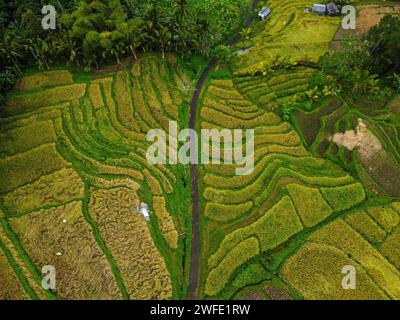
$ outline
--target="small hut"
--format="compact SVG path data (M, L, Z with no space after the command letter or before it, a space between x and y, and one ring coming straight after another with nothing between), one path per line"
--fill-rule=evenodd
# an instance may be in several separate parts
M313 4L312 11L314 13L321 14L325 14L326 12L326 5L324 4Z
M266 7L264 7L259 11L258 16L259 17L263 20L271 13L271 9Z

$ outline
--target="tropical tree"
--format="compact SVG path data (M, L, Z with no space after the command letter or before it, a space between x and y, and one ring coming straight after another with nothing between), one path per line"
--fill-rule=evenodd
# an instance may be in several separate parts
M365 38L371 45L370 55L370 66L373 72L383 75L400 71L400 16L387 15L383 17L378 25L371 28Z
M231 62L231 61L235 55L235 51L230 47L225 45L218 45L214 51L214 55L220 62L224 63L228 64L227 63Z
M352 88L353 93L365 93L378 91L379 89L378 85L379 81L377 78L379 76L370 73L368 70L357 68L353 73L353 90Z
M126 50L130 52L134 57L137 61L137 50L141 47L143 46L144 36L143 31L144 21L139 17L135 17L137 18L130 19L127 24L128 24L128 29L126 35L127 39L126 44Z
M171 33L168 28L169 27L163 26L162 27L161 25L160 30L157 31L157 36L162 54L162 57L164 60L165 56L165 52L168 46L171 42L172 37Z
M178 23L181 23L185 17L186 18L189 14L190 10L189 7L188 0L174 0L173 6L177 20Z

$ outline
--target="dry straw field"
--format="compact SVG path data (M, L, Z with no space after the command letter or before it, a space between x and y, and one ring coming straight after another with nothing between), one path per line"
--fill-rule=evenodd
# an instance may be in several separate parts
M0 298L65 299L156 299L180 298L185 295L186 285L182 270L186 243L185 231L188 221L189 184L183 186L181 181L188 181L187 168L147 164L145 154L148 144L145 137L149 128L167 128L169 120L176 120L182 126L186 121L185 108L191 79L173 56L164 61L155 55L149 55L117 72L83 78L64 69L28 75L19 80L15 89L0 110L0 195L1 203L0 246L1 282L9 287L0 292ZM57 272L57 288L51 292L45 292L41 287L41 270L44 265L54 265ZM146 222L139 212L140 202L147 202L151 213L150 222Z

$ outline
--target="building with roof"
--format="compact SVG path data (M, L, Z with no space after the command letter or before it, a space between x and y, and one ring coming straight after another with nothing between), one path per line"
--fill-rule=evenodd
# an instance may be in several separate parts
M272 10L271 9L267 7L263 7L258 13L258 17L259 17L263 20L270 14Z
M313 4L312 11L314 13L321 14L325 14L326 12L326 5L324 4Z

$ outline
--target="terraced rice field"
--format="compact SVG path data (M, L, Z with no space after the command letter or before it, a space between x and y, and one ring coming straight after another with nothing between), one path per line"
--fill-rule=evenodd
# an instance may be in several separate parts
M311 8L313 3L312 1L297 0L293 1L288 0L284 1L271 0L262 4L269 7L272 11L268 18L263 22L259 23L255 28L255 34L246 45L251 47L249 52L239 57L234 63L239 72L243 72L255 65L264 61L268 61L272 57L278 55L292 57L298 59L308 59L315 62L325 52L334 36L340 24L340 19L324 16L312 14L304 11L305 8Z
M8 285L0 291L0 298L65 299L165 299L186 297L186 280L183 274L188 239L186 233L190 225L190 218L187 214L190 198L188 171L186 166L149 165L144 154L149 144L145 138L149 128L168 128L168 120L177 120L180 127L186 125L190 77L172 55L166 61L154 55L148 55L120 71L79 81L75 75L65 70L33 74L22 78L0 111L0 195L1 203L0 226L0 246L1 282ZM57 272L56 291L46 291L41 288L41 270L44 265L54 265ZM151 214L150 222L146 222L139 212L140 202L148 203Z
M295 116L299 128L311 150L315 153L328 158L334 161L350 171L362 181L371 193L380 196L399 196L399 180L400 174L399 167L400 161L399 152L400 148L398 134L400 122L400 118L395 109L398 98L392 99L386 103L355 101L346 97L339 97L327 102L324 106L312 112L306 112L298 111ZM360 129L360 120L365 128ZM343 139L337 140L341 134Z
M280 104L307 90L315 69L299 65L268 72L262 75L252 74L259 64L266 63L279 55L291 57L297 60L315 62L327 49L339 25L337 18L319 16L304 12L304 8L311 7L312 2L290 1L284 2L268 1L266 5L273 11L266 21L255 25L251 39L239 43L238 47L252 47L237 57L231 66L232 78L213 76L203 93L200 115L199 128L255 129L254 171L250 175L236 176L235 169L241 165L205 164L200 169L201 184L202 238L203 242L199 294L200 298L272 299L399 299L399 253L395 244L398 239L398 204L386 196L377 202L366 180L344 163L344 159L356 161L343 152L343 147L333 149L334 142L327 138L336 132L350 130L358 118L368 119L369 128L379 137L386 155L394 160L399 148L395 128L398 120L397 99L385 106L370 107L361 101L350 101L345 97L328 100L325 105L311 113L295 113L296 130L289 122L283 122L276 112ZM341 269L346 265L356 265L358 290L343 290ZM398 177L390 169L385 176ZM400 190L392 179L392 190ZM393 162L391 167L398 169L398 163ZM386 132L391 131L391 140Z
M292 256L287 260L282 269L282 278L295 287L307 299L399 299L400 295L399 285L400 273L397 259L398 255L392 246L398 234L399 214L393 207L398 208L398 202L391 206L379 207L371 207L366 211L356 212L346 216L344 220L339 219L325 226L309 237L304 245ZM332 273L332 269L340 270L345 265L352 265L356 266L359 285L356 290L341 290L341 273ZM315 275L325 280L325 286L319 286L315 281Z
M254 170L249 176L235 176L236 165L209 164L202 167L204 218L203 236L205 243L203 254L203 280L205 284L203 295L214 297L223 295L225 289L227 293L236 273L247 264L259 260L261 255L275 250L294 237L300 237L313 227L324 221L359 205L365 201L365 195L362 185L340 168L329 161L312 156L305 148L295 130L287 123L282 122L278 116L251 103L242 96L231 80L213 80L208 87L201 110L201 128L220 128L229 123L231 128L237 128L240 120L240 128L254 128L255 132ZM229 264L230 256L243 257ZM217 282L215 274L224 274L223 278L219 277Z
M153 54L145 54L131 66L118 66L118 71L83 76L63 69L28 75L19 80L15 89L0 108L0 284L0 299L183 299L193 295L200 299L400 299L400 142L400 97L381 103L344 96L329 99L319 108L311 112L297 111L289 122L283 121L277 110L278 106L306 90L316 69L311 67L328 48L339 25L339 18L315 15L303 11L313 4L309 1L267 1L273 12L265 21L255 23L251 38L239 42L238 47L251 46L250 50L236 57L228 69L212 60L209 69L218 66L207 79L200 78L198 92L191 89L194 76L178 58L169 55L165 60ZM168 131L170 119L178 122L178 130L188 127L189 100L196 102L199 95L200 101L191 105L191 125L199 129L254 129L254 151L246 155L254 160L254 169L237 176L237 169L244 167L244 163L220 163L192 164L190 178L188 165L151 165L146 159L147 131L157 128ZM298 64L259 75L252 75L251 69L280 55L293 58ZM54 265L57 271L56 290L44 290L41 285L43 265ZM348 265L354 266L357 274L357 290L344 290L342 286L342 268ZM142 201L150 206L150 222L146 221L138 211ZM224 142L213 136L213 140L224 150L211 156L219 161L226 150ZM200 233L191 234L197 227L197 214L200 210ZM200 256L190 256L193 248L200 250ZM234 146L245 140L243 136L236 139ZM199 266L199 281L192 281L197 272ZM209 75L208 66L202 75Z
M397 283L400 279L398 252L395 244L398 240L399 212L398 202L381 207L366 204L367 196L363 185L339 166L312 153L304 147L298 134L287 122L283 122L273 113L250 102L240 94L234 81L218 79L211 81L205 93L201 110L201 128L220 128L228 122L232 128L255 128L254 172L246 176L235 176L235 165L208 164L201 168L202 184L203 240L201 281L200 296L207 298L243 298L250 288L256 288L254 292L260 298L272 298L263 290L270 285L294 297L298 295L305 299L399 299L399 293ZM344 291L341 286L342 275L340 271L343 266L361 263L356 269L362 286L355 292ZM344 108L336 104L334 108Z
M309 88L309 81L314 71L313 69L304 67L297 67L290 70L280 70L265 76L237 76L235 79L235 83L237 88L244 97L256 103L260 107L271 111L284 101L298 94L302 94Z

